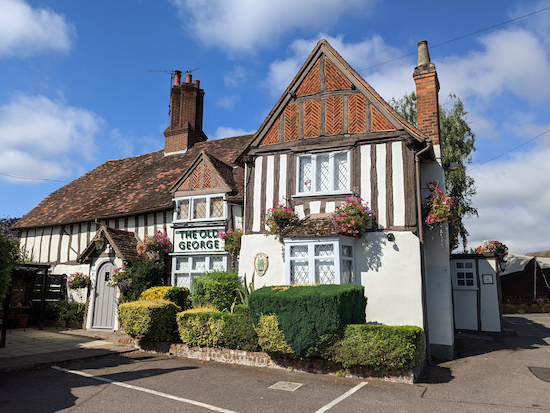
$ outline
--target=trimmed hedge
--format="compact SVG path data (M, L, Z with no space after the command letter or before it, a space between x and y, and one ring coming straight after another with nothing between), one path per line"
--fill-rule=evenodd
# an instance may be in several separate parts
M178 329L182 342L190 347L221 347L238 350L253 351L259 351L258 338L248 312L248 307L243 305L235 306L234 313L191 310L177 314L177 321Z
M335 341L329 337L325 337L325 349L319 349L324 358L329 359L340 364L345 368L359 366L374 370L405 370L415 367L424 361L426 348L424 334L421 328L413 326L352 325L347 325L343 331L341 337ZM323 347L322 341L318 347Z
M284 334L280 329L278 319L276 315L262 315L259 319L258 325L256 329L259 344L263 351L274 357L287 357L294 358L297 356L285 340Z
M141 293L140 300L150 300L161 299L168 300L174 303L179 306L181 310L185 310L190 307L189 296L190 292L187 287L177 287L159 286L150 288Z
M338 285L295 286L265 287L255 291L249 298L250 313L255 326L258 326L260 315L277 315L279 324L286 342L299 357L304 357L310 347L315 346L321 336L337 332L345 324L361 324L365 322L365 313L366 299L364 295L364 287L350 284Z
M125 333L134 338L139 337L149 341L171 341L176 330L176 313L181 309L172 302L167 300L149 300L145 301L136 301L119 304L119 317L124 329Z
M193 279L193 288L191 294L191 300L193 307L202 306L211 303L221 311L225 310L229 311L232 305L237 298L237 292L241 284L237 272L213 271Z

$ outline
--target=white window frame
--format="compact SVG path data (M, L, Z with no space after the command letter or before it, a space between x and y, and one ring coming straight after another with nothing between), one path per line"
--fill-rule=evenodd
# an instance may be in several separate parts
M284 239L285 251L285 281L286 285L291 285L291 261L305 258L292 258L290 254L291 246L308 246L308 257L307 255L309 274L309 284L318 284L317 277L315 273L315 260L319 257L315 257L315 245L334 244L334 269L335 275L334 284L342 284L342 264L343 260L348 260L352 262L352 275L351 284L357 284L357 278L355 264L355 257L356 251L354 238L353 241L347 237L332 237L330 238L287 239ZM352 257L344 257L342 253L342 246L346 245L352 248Z
M296 193L293 197L308 196L327 195L336 194L334 195L351 194L351 163L350 150L346 151L340 151L317 153L298 156L296 160ZM347 179L348 187L343 190L334 190L334 163L335 155L346 153L347 169ZM330 179L329 186L330 186L328 191L316 191L317 183L317 158L327 156L329 159L329 175ZM302 159L311 158L312 177L311 178L311 191L307 192L302 191L302 186L300 182L300 167Z
M475 259L452 259L453 281L453 285L455 289L466 290L478 290L478 277ZM473 278L466 277L466 273L471 273L473 276ZM472 285L466 285L470 279L472 281ZM463 280L465 285L459 285Z
M192 290L192 282L194 278L214 270L210 269L211 258L216 257L221 257L223 265L223 271L228 271L228 261L227 254L208 254L210 255L202 254L192 254L187 255L172 255L172 267L171 282L172 286L177 286L177 279L178 275L189 275L189 289ZM193 270L192 267L193 260L197 258L205 258L205 270ZM189 263L189 270L177 270L177 258L187 258Z
M226 198L224 194L206 194L204 195L197 195L186 197L180 197L175 199L175 203L173 217L173 222L195 222L214 221L218 220L222 221L227 219L228 211L228 207ZM194 201L198 199L203 199L204 197L206 200L206 217L204 218L194 219L192 215L193 215L193 209ZM220 198L221 196L223 203L223 217L210 217L210 204L212 198ZM180 201L189 200L189 219L180 219L178 216L178 209Z

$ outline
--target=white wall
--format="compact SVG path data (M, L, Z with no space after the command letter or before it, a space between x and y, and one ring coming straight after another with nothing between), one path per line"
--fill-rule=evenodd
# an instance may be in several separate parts
M263 277L255 275L255 289L265 286L280 285L285 285L285 268L283 259L284 251L284 244L278 241L278 237L274 236L265 236L261 234L255 235L243 235L241 242L241 248L239 262L239 276L243 277L246 273L247 282L250 282L254 269L254 256L260 252L266 253L268 257L268 268Z
M487 258L478 260L479 279L481 310L480 314L482 331L495 332L501 332L501 328L500 307L498 289L498 277L495 258L487 259ZM485 274L492 275L493 284L483 284L483 275Z

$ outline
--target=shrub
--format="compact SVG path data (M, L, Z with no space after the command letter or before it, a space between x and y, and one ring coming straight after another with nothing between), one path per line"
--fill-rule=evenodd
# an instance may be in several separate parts
M298 356L305 357L308 348L314 346L322 335L334 333L345 324L360 323L365 323L365 313L366 299L364 295L364 287L350 284L330 285L278 287L264 287L251 294L249 300L250 312L254 325L258 325L260 315L277 315L280 327L288 344Z
M175 287L161 286L159 287L153 287L148 289L141 293L140 300L144 300L163 299L168 300L172 302L178 306L183 310L189 309L189 296L190 292L187 287Z
M125 268L124 272L127 273L131 283L128 287L121 291L122 296L121 298L121 302L134 301L138 300L142 292L152 287L162 285L164 282L164 273L165 265L163 261L142 261L134 260Z
M237 297L237 293L240 283L237 272L214 271L195 278L193 281L193 289L191 293L191 301L193 306L204 305L211 302L219 311L230 310L231 306L235 301Z
M45 318L49 320L83 321L85 313L85 304L83 303L63 301L59 301L51 302L47 303L45 313Z
M259 351L258 339L251 320L248 314L248 310L246 306L238 305L235 309L235 313L220 312L212 308L193 309L178 314L177 319L178 329L182 342L191 347L197 346L202 347L206 346L211 347L215 346L238 350L253 351Z
M124 303L119 305L119 316L125 332L130 336L134 338L141 337L146 340L153 341L171 341L176 330L176 314L180 308L168 300L148 300L146 301L137 301Z
M420 364L425 359L425 346L424 333L421 328L412 326L390 326L368 325L348 325L343 329L341 338L334 343L328 338L329 343L320 353L324 353L324 357L340 364L346 368L353 366L361 366L373 370L403 370L412 368Z
M295 353L285 340L285 336L279 326L277 315L260 315L256 329L258 337L258 342L263 351L273 356L277 356L282 357L286 356L295 357Z

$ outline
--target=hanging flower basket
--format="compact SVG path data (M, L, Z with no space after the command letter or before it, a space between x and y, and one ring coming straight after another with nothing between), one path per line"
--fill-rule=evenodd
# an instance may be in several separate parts
M67 280L68 286L71 289L75 289L88 288L91 284L91 280L89 275L86 275L81 272L75 272L77 273L72 274L64 278Z
M232 257L235 258L239 255L241 247L241 239L243 234L242 230L238 229L234 230L231 228L224 232L219 232L218 237L224 241L224 249L229 252Z
M299 216L289 207L284 206L278 201L274 208L268 209L265 223L267 227L266 231L264 231L264 235L279 235L287 229L299 222Z
M113 272L111 279L106 283L111 287L118 287L122 291L128 288L132 283L132 281L130 277L129 272L120 268L115 268Z
M361 198L356 200L346 196L346 201L338 208L334 211L334 219L342 232L349 236L360 238L369 230L372 228L373 216L373 212L367 207L368 203Z
M426 201L423 206L423 212L424 222L431 230L436 223L440 223L449 220L453 212L458 208L453 197L447 196L439 189L435 188L430 197Z
M504 244L496 240L485 240L483 244L476 249L475 253L479 254L488 253L496 253L499 259L503 259L505 255L506 255L508 251L508 247Z

